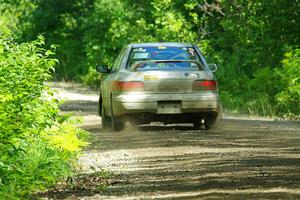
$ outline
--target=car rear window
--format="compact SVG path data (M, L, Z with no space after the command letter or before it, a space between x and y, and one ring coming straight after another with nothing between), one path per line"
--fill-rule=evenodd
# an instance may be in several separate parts
M195 63L188 61L198 61L201 65L202 63L196 51L193 47L179 47L161 46L156 47L140 47L132 49L128 61L127 68L133 67L136 63L144 61L182 61L180 62L167 62L159 63L143 62L149 64L147 65L143 64L142 67L138 66L138 68L149 69L162 68L199 68ZM136 70L142 70L138 69Z

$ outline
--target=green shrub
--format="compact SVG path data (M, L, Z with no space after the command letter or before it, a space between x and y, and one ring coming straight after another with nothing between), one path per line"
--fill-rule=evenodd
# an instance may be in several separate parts
M98 73L95 68L90 67L87 74L81 77L82 82L86 85L91 87L92 88L99 88L100 86L100 84L105 75Z
M243 103L242 99L236 96L235 96L231 93L227 91L220 91L220 95L221 101L223 105L224 109L224 112L228 114L237 114L241 112L241 108L243 104Z
M52 50L46 50L41 47L44 45L44 37L39 37L36 41L18 44L11 38L0 36L0 146L0 197L4 199L25 199L29 194L43 189L54 184L62 178L72 173L72 167L80 149L88 144L79 138L85 133L72 125L68 121L62 122L57 119L64 119L59 116L58 101L53 98L53 94L49 88L45 87L43 83L51 77L50 71L53 70L57 60L49 58L53 54ZM66 147L66 143L70 138L73 144L73 148Z
M281 113L285 113L287 115L294 115L299 117L300 113L300 49L296 49L285 54L285 58L282 61L283 67L277 71L280 77L282 88L282 89L276 96L276 100L280 109Z

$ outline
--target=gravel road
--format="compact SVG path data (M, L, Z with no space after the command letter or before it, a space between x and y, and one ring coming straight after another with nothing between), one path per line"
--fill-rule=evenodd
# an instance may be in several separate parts
M206 131L193 131L191 125L180 124L163 126L162 124L153 124L145 126L128 126L124 131L116 133L102 131L100 119L97 115L97 94L81 86L72 84L64 85L51 83L51 87L57 88L60 97L66 98L66 103L61 107L64 112L72 111L78 115L83 116L84 122L81 127L91 132L92 136L92 144L79 160L83 170L88 173L94 173L100 170L109 170L114 173L114 179L108 187L104 190L72 192L55 197L69 199L214 199L300 199L300 122L276 121L270 119L232 118L226 117L217 129Z

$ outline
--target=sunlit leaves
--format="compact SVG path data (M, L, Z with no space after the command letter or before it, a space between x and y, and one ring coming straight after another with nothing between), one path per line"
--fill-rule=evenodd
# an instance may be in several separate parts
M300 114L300 49L296 49L285 54L285 58L282 62L283 64L283 68L277 71L279 75L281 78L281 82L283 86L283 88L281 92L276 95L276 99L281 107L287 110L282 110L284 111L282 112L287 111L286 113L293 113L299 116Z
M37 191L54 184L61 178L70 174L72 169L72 163L79 151L86 143L81 140L83 132L59 116L58 102L53 98L53 92L49 91L49 88L44 86L45 81L51 78L51 72L58 60L48 57L54 55L53 49L45 50L43 47L45 43L43 37L39 36L37 40L30 42L20 44L8 37L0 36L0 76L0 157L0 198L9 199L24 199L26 195ZM56 126L55 136L59 137L59 145L55 142L58 139L50 136L51 131L45 132L45 130L53 130ZM72 142L73 148L69 147L65 141Z

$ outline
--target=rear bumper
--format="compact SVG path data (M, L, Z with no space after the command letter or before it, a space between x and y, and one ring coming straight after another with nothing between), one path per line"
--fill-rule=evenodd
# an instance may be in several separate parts
M180 110L175 114L194 113L198 113L217 112L219 102L218 93L206 92L208 93L194 94L195 93L188 94L184 93L180 94L155 94L135 93L131 93L114 95L112 99L114 115L119 116L130 114L145 113L155 114L159 114L159 102L178 102L180 105Z

